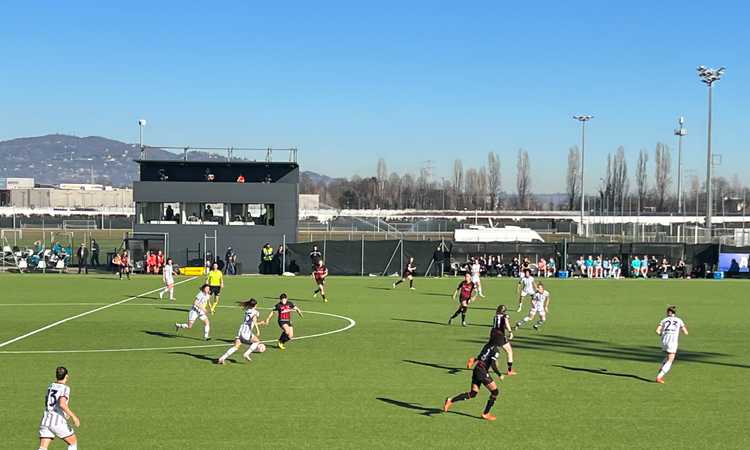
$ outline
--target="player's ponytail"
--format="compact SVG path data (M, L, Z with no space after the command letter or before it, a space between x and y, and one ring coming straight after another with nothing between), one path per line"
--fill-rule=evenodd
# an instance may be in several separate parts
M507 309L506 305L502 304L497 307L496 313L498 314L502 314L506 313Z
M238 302L238 305L242 307L243 309L247 309L255 307L257 303L256 299L252 298L251 299L244 301Z
M667 314L670 315L676 315L676 306L672 305L667 308Z

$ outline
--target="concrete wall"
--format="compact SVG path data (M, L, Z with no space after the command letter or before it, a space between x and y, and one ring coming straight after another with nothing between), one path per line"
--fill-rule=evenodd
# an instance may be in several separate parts
M260 260L260 248L268 241L275 249L282 244L285 235L288 243L296 241L298 216L298 185L291 183L217 183L195 182L134 182L134 196L136 202L185 203L271 203L275 205L275 226L247 225L157 224L137 224L133 227L136 232L153 233L169 233L169 252L177 264L186 265L190 259L203 257L205 250L204 235L213 236L215 230L217 237L217 254L223 259L228 246L232 247L238 255L244 273L257 273ZM208 244L209 249L213 251L213 239Z
M133 191L129 189L120 189L108 191L65 190L50 188L33 188L31 189L15 189L9 190L9 206L24 208L32 207L73 208L124 208L133 206Z

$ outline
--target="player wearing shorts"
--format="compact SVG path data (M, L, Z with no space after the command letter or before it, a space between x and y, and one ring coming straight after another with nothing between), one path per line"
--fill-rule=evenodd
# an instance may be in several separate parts
M453 403L460 401L476 398L481 385L485 386L490 392L490 396L483 412L482 417L486 420L492 421L496 420L496 416L492 415L490 412L499 394L499 390L495 382L488 371L491 369L503 380L503 376L497 366L497 360L499 353L497 346L499 339L491 339L482 349L477 357L469 359L473 368L471 386L469 391L446 399L444 405L444 411L448 412Z
M544 285L540 282L536 287L536 292L532 295L531 308L527 316L516 323L514 329L516 329L524 325L528 322L534 319L537 313L539 314L539 320L532 326L536 331L545 323L549 305L550 297L550 293L544 289Z
M69 407L70 393L70 389L68 385L69 377L67 368L62 367L57 367L55 381L49 385L45 398L45 410L40 423L39 432L40 441L39 448L41 450L47 449L52 441L57 437L63 440L68 446L68 450L77 450L77 438L73 429L67 422L68 417L72 420L75 427L79 427L80 423L79 419Z
M169 293L169 300L175 301L174 294L174 274L173 261L171 257L166 259L166 263L163 267L162 274L162 278L165 285L163 289L159 291L159 295L160 299L163 299L164 294Z
M200 319L204 324L204 339L209 341L210 323L207 314L207 306L210 299L210 287L207 283L201 286L201 287L195 298L194 302L189 312L187 323L176 323L175 325L177 334L182 329L191 329L196 319Z
M476 286L473 282L470 274L466 273L463 281L461 281L452 295L452 299L456 299L457 294L459 303L458 308L448 321L448 325L451 325L453 319L461 315L462 326L467 326L465 321L469 303L470 303L474 300L476 293Z
M212 264L211 269L207 275L206 282L210 287L210 291L214 300L212 304L209 300L209 308L212 315L215 314L215 310L219 303L221 290L224 286L223 275L216 262Z
M250 354L255 351L261 353L265 351L265 345L260 342L259 338L260 332L258 324L259 313L256 308L258 302L253 298L243 302L238 302L239 306L243 308L244 312L244 319L236 335L233 346L228 349L217 361L218 364L225 364L226 359L238 350L243 343L249 345L248 349L243 355L244 360L251 361Z
M688 336L688 330L684 322L676 316L676 306L671 306L667 308L667 317L660 322L656 329L656 333L661 336L661 341L662 349L666 354L656 378L657 383L664 383L664 377L670 370L676 356L680 331Z
M264 322L264 325L267 325L274 314L278 314L278 324L282 331L282 333L278 340L278 348L285 351L285 343L293 339L293 328L291 320L292 312L296 311L302 318L303 316L302 311L293 303L288 300L287 294L283 293L279 296L279 301L275 306L267 318Z
M531 274L530 269L524 269L523 274L519 280L517 291L518 291L518 307L517 312L521 312L524 298L527 296L532 296L536 290L534 278Z
M328 302L325 291L325 280L328 275L328 270L324 263L321 259L318 259L315 268L314 268L312 276L316 284L317 288L313 293L313 298L316 298L319 292L324 302Z
M497 339L498 346L500 346L505 352L507 356L507 370L506 374L511 376L518 374L513 369L513 351L510 342L513 338L513 333L510 324L510 317L507 313L507 309L506 305L499 305L496 310L496 314L493 320L492 328L490 334L490 341L493 339Z
M477 288L478 294L482 299L486 296L483 293L480 277L481 266L478 259L474 258L472 263L470 267L471 273L471 280Z
M122 279L123 274L125 274L128 280L130 277L131 270L130 265L130 259L129 254L127 250L125 250L120 257L120 261L118 269L119 269L119 279Z
M396 286L407 280L409 281L409 285L411 290L415 290L413 277L415 273L416 269L414 262L414 258L410 257L402 273L401 279L393 284L393 288L396 288Z

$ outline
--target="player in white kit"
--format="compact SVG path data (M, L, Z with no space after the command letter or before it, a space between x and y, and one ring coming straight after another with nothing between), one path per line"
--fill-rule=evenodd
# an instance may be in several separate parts
M471 279L474 284L477 288L478 295L483 298L486 296L483 293L480 277L481 267L479 263L478 259L474 258L470 268L471 272Z
M182 329L191 329L196 319L200 319L204 324L204 339L209 341L210 323L206 313L208 302L210 298L210 286L207 284L203 284L200 289L189 312L187 323L176 323L175 326L177 334Z
M171 301L175 301L174 294L174 273L173 262L172 258L168 258L163 268L162 275L165 286L159 293L160 299L163 299L164 294L168 292L169 294L169 298Z
M45 400L45 410L40 424L39 431L40 441L39 450L46 450L55 437L62 439L68 446L68 450L77 450L77 438L73 429L68 423L66 419L70 418L75 426L79 427L80 423L79 419L69 407L70 389L68 385L68 370L64 367L58 367L56 370L56 381L50 384L47 390Z
M517 329L535 318L535 317L538 312L540 319L532 326L536 331L545 323L549 305L550 297L550 293L545 289L543 284L539 283L536 287L536 292L532 293L531 308L527 316L515 324L514 329Z
M534 279L529 269L524 269L523 274L519 280L518 287L518 307L517 312L521 312L524 298L527 296L533 296L536 290L536 287Z
M234 344L217 360L217 364L225 364L226 359L238 350L243 343L249 345L249 349L242 355L247 361L251 361L250 354L254 351L261 353L265 351L265 345L260 342L259 338L260 332L258 324L259 313L256 308L258 302L253 298L246 301L237 303L244 309L244 319L235 338Z
M663 378L670 370L676 356L680 331L688 336L688 330L684 322L676 316L676 306L671 306L667 308L667 317L660 322L656 329L656 333L661 336L662 350L666 352L666 356L663 361L656 379L656 383L664 383Z

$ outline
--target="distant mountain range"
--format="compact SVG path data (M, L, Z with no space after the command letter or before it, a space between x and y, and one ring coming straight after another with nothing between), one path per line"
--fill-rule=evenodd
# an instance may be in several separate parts
M37 184L90 183L109 185L119 187L130 186L138 175L138 165L133 161L139 158L138 145L95 136L81 137L57 134L43 136L19 138L0 142L0 178L12 177L27 178L34 178ZM179 159L182 155L156 148L147 147L148 159ZM302 172L316 182L330 182L330 177L312 172ZM209 155L193 151L192 156L202 158Z

